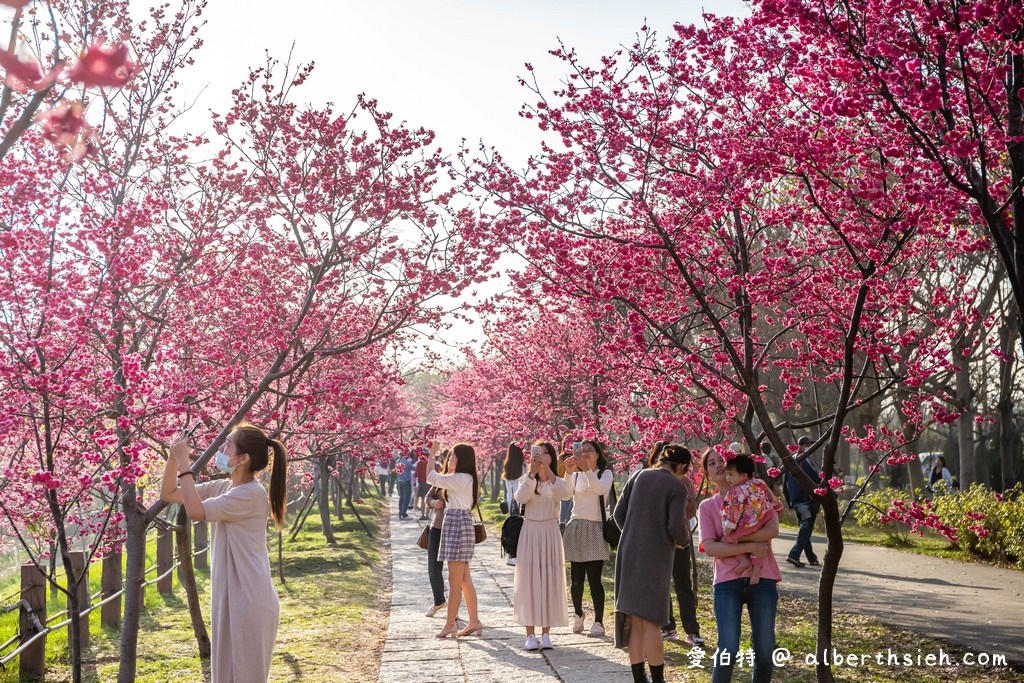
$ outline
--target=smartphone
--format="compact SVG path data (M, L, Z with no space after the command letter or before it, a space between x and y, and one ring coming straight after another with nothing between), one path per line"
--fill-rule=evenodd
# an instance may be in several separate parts
M583 443L579 441L573 442L572 446L573 456L579 456L582 451L582 447Z
M536 445L531 447L531 458L537 458L541 456L542 452L542 446Z
M185 433L186 438L191 438L194 434L197 429L201 426L202 422L197 422L189 429Z

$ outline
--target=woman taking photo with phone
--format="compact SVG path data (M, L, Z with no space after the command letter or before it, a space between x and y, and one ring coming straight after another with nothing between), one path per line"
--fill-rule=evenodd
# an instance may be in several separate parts
M573 506L570 518L563 532L565 559L570 562L570 592L574 610L573 633L581 633L585 627L582 603L584 578L589 586L595 612L589 635L600 636L606 632L603 624L605 593L602 583L603 564L610 556L608 545L603 536L602 502L606 502L613 482L613 475L600 445L594 440L573 443L573 454L565 460L565 481L572 496Z
M527 474L523 477L515 495L524 519L517 547L517 560L514 579L514 621L526 628L525 650L551 649L550 627L566 625L564 555L558 524L558 514L560 502L571 495L564 481L558 478L552 469L556 462L556 451L553 445L540 440L532 448ZM541 626L542 634L538 642L535 631L536 626Z
M188 437L184 433L172 443L161 485L161 499L168 503L183 504L189 519L211 522L211 626L212 648L211 674L213 683L233 683L267 681L280 612L278 595L272 583L267 542L267 519L271 515L278 529L283 525L286 509L286 476L287 456L284 446L253 425L242 423L232 429L216 457L216 465L228 478L196 484L191 467ZM271 463L270 495L254 477Z
M482 635L483 627L478 618L477 605L477 596L470 572L469 562L474 555L475 537L470 511L478 504L479 488L475 452L471 444L461 443L453 447L448 457L448 465L445 473L435 472L437 444L432 444L427 462L427 482L444 491L446 507L441 530L441 538L438 559L448 563L449 590L446 625L435 636L441 639L453 634L461 637L473 634ZM456 634L458 611L464 595L470 623Z

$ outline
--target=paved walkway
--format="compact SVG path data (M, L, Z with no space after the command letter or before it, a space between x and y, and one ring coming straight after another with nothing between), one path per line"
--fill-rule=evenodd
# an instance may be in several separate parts
M489 683L532 683L538 681L563 681L567 683L594 683L611 680L632 680L625 650L615 650L610 635L598 638L572 634L568 626L551 630L555 649L536 652L524 651L525 630L514 623L512 610L513 570L500 555L500 543L493 537L477 547L471 570L478 595L480 620L486 626L482 637L435 639L434 635L444 624L443 616L428 618L423 615L432 600L426 570L426 552L414 545L422 524L412 520L398 521L397 502L393 497L391 515L392 599L387 639L383 652L379 679L380 683L452 683L456 682ZM467 618L464 603L460 611L462 626ZM605 626L611 624L610 606Z
M1024 572L978 563L961 562L867 545L846 543L834 591L836 610L873 617L884 623L955 642L975 653L1003 654L1011 661L1024 663L1024 634L1020 625L1024 595ZM773 548L783 573L782 595L796 593L808 599L816 599L819 572L809 567L793 568L784 561L795 540L795 532L784 529ZM824 537L814 536L812 542L820 560L827 545Z

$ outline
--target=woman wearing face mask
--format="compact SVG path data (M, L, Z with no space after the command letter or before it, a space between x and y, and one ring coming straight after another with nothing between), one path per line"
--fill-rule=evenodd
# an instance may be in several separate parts
M191 467L188 437L182 433L172 444L161 486L161 499L168 503L183 504L189 519L211 522L211 592L212 652L211 671L213 683L267 681L280 613L278 596L272 582L266 536L268 515L280 529L285 517L287 456L284 446L253 425L241 423L231 431L216 458L217 468L229 474L229 478L197 484ZM273 454L269 495L254 475L265 469L271 461L271 450Z
M516 623L525 626L527 638L524 646L526 650L551 649L550 628L566 626L564 556L562 542L557 520L560 500L571 496L564 481L556 476L552 468L558 460L554 446L547 441L538 441L532 448L527 473L516 490L515 499L522 507L524 521L519 539L514 580L514 616ZM541 626L542 633L539 642L536 635L536 626Z

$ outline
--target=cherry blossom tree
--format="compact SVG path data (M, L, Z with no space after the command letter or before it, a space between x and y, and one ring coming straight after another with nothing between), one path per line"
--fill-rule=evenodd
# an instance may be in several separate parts
M925 271L946 267L945 253L984 248L983 241L957 226L968 213L963 197L915 170L918 160L913 154L891 155L889 148L912 149L905 140L876 131L872 110L860 116L826 115L805 104L799 61L784 39L749 22L708 17L706 28L676 26L677 36L662 46L644 30L633 47L603 59L600 68L588 67L566 48L554 52L569 73L563 88L549 95L530 77L523 80L537 100L522 111L551 136L523 173L507 167L498 154L484 150L466 177L501 206L493 232L510 236L529 260L541 264L564 294L622 311L635 356L651 353L651 338L659 339L660 384L678 394L698 392L707 433L729 420L751 447L766 438L800 482L823 506L829 544L819 585L818 654L831 647L832 590L843 548L834 459L843 438L879 459L897 452L906 438L899 430L878 425L860 437L849 432L846 420L868 400L890 396L897 381L915 386L950 362L948 351L922 331L946 324L926 310L911 308L911 318L901 319ZM822 453L824 486L801 474L785 431L814 429ZM922 392L898 406L916 425L949 412ZM897 369L900 348L915 350ZM831 679L830 669L822 667L818 678Z

